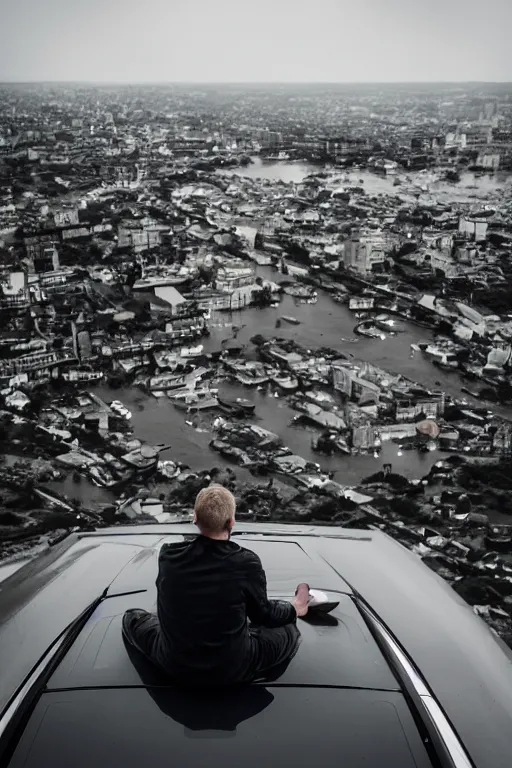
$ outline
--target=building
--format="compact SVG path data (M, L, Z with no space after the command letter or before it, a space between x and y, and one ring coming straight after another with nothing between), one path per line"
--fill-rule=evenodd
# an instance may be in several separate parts
M30 294L27 282L27 273L21 271L12 271L4 275L0 285L0 308L11 309L21 309L28 308L30 304Z
M333 365L331 369L333 378L333 385L334 389L347 396L348 398L361 401L366 400L373 400L378 403L380 392L378 385L358 376L358 372L341 365Z
M416 424L405 424L401 423L399 424L389 424L383 425L380 429L380 437L383 442L395 439L399 440L414 437L416 434Z
M466 145L466 133L460 133L458 129L455 131L449 131L445 136L445 149L450 149L454 148L461 149L465 149Z
M2 283L2 288L4 295L17 295L23 292L27 291L27 276L25 272L21 270L17 271L12 271L7 274L8 281Z
M267 129L262 130L260 129L253 132L253 136L261 145L263 149L274 149L280 148L283 144L283 134L280 132Z
M239 288L255 285L256 277L255 272L251 267L239 266L231 266L228 265L219 267L215 282L215 289L226 292L231 292Z
M464 143L464 148L476 148L490 143L492 139L492 127L484 125L475 125L465 131L463 135L465 136Z
M322 155L335 161L340 158L343 158L351 154L356 154L368 148L368 140L365 138L342 136L340 137L321 137L315 143L315 147ZM294 146L299 143L294 142Z
M72 320L71 327L74 356L80 361L85 361L93 356L93 352L91 336L88 330L84 329L79 331L75 322Z
M70 274L66 269L52 270L54 269L36 274L32 274L28 275L28 283L29 289L52 289L67 286L68 280Z
M84 330L78 332L77 337L77 342L79 353L79 360L86 360L92 357L93 353L91 337L89 331L84 329Z
M375 297L360 296L356 297L351 297L349 300L349 309L353 311L357 311L370 310L374 308L375 301Z
M53 245L40 249L33 259L34 271L38 274L57 271L60 267L59 255L55 245Z
M355 427L352 431L352 447L361 450L367 450L374 449L378 443L380 436L378 429L370 424Z
M157 247L161 244L162 231L168 231L169 228L153 222L150 219L146 218L142 220L125 222L118 227L118 247L122 249L127 248L132 248L137 253Z
M501 157L500 153L496 151L483 150L479 152L476 162L476 165L484 168L491 171L496 171L499 169Z
M445 406L444 394L437 395L430 398L424 398L415 402L407 401L397 401L395 408L395 417L398 422L405 422L416 418L423 414L425 418L430 418L435 419L443 415Z
M360 401L361 405L365 401L370 401L379 402L380 388L375 384L364 379L354 376L352 379L352 390L351 397L356 400Z
M31 235L24 238L24 244L26 255L29 261L33 263L37 259L43 258L42 254L46 249L50 249L56 247L56 236L52 234L44 234L42 235Z
M78 208L68 207L70 208L64 208L61 210L55 211L54 218L55 226L59 228L69 226L77 226L79 222Z
M459 219L459 228L458 226L459 233L470 239L474 240L476 242L480 242L485 241L487 233L488 223L486 219L466 216L461 216Z
M18 374L31 371L35 371L41 368L46 368L59 362L58 354L52 350L48 352L39 352L34 354L23 356L13 360L2 362L0 368L0 374L5 375Z
M62 240L69 240L82 239L90 237L91 233L91 226L84 226L72 227L68 229L62 229Z
M5 309L16 309L16 310L29 308L30 304L30 296L29 292L24 292L17 294L4 295L0 297L0 308Z
M376 267L384 265L386 257L386 247L384 239L378 235L360 233L352 236L345 244L343 259L345 267L363 275L376 271Z
M426 228L421 231L421 239L428 247L433 249L451 251L454 239L452 234L448 232L440 231Z
M173 313L177 313L179 307L187 301L180 292L174 287L169 285L170 286L158 286L153 289L156 296L168 302L171 306Z
M334 389L338 391L342 394L350 397L352 392L352 380L353 372L348 368L341 366L332 366L333 385Z

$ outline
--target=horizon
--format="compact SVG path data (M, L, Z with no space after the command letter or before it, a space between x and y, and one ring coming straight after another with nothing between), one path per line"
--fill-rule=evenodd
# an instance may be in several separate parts
M236 85L241 86L311 86L340 85L344 86L363 85L374 85L378 86L393 85L452 85L456 86L473 85L512 85L512 79L506 80L359 80L320 80L316 81L300 80L265 81L253 80L113 80L75 79L65 80L61 79L45 80L30 79L26 80L0 80L0 86L5 85L157 85L226 86Z

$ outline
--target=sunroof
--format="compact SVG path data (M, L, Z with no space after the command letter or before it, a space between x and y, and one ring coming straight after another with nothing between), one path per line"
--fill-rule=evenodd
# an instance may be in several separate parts
M47 693L41 697L11 760L9 768L54 768L60 766L81 767L119 765L123 768L170 765L180 768L199 768L204 765L266 767L289 765L299 768L348 766L352 768L430 768L428 757L402 694L389 692L312 688L265 688L261 686L245 686L239 689L208 692L141 688L71 691Z
M299 625L302 636L302 643L296 656L278 681L282 684L356 687L392 690L398 690L397 683L359 612L349 596L331 594L341 601L339 606L319 625L300 620ZM110 598L101 603L48 683L49 689L97 686L141 686L141 680L127 654L121 633L121 620L125 610L134 606L154 611L155 594L149 592Z

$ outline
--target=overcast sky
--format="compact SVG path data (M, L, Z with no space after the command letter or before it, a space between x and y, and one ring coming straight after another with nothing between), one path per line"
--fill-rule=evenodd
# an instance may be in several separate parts
M327 0L118 0L0 0L0 81L70 80L136 82L188 81L197 82L253 82L464 81L512 81L512 0Z

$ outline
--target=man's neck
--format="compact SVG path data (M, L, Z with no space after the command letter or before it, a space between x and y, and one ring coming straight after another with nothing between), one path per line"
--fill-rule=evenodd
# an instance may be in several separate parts
M200 531L201 535L205 537L213 540L224 541L228 541L230 538L230 532L222 532L218 534L214 534L206 533L202 531Z

